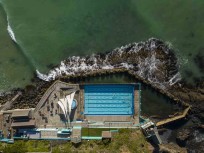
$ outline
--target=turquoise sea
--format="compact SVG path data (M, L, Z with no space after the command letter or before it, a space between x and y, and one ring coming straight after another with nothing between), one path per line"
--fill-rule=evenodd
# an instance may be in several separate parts
M132 42L144 41L151 37L159 38L170 43L176 51L177 56L180 60L182 77L193 83L195 79L204 77L204 71L202 67L204 64L204 47L203 43L204 37L204 0L179 0L175 1L169 0L80 0L62 0L58 1L54 0L0 0L1 5L0 10L0 91L8 90L14 87L22 87L29 83L36 69L44 73L48 72L51 66L59 63L67 57L75 55L87 55L100 52L105 52L126 44ZM10 36L7 29L9 24L10 28ZM11 36L15 37L16 43L11 38Z

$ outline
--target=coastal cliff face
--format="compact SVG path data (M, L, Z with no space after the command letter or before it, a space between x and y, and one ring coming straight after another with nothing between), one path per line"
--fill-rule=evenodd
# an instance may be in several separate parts
M204 83L200 82L193 86L186 83L179 73L179 61L174 53L173 49L170 48L169 45L162 41L154 38L151 38L145 42L133 43L123 46L105 54L97 54L90 56L82 57L76 56L70 57L61 62L58 66L55 67L46 74L41 74L38 70L37 73L38 78L33 79L33 85L28 85L25 89L21 89L23 95L17 99L12 108L20 108L35 107L47 88L57 79L68 82L74 78L79 80L89 76L104 75L111 73L123 72L127 72L142 82L149 85L156 90L167 96L183 106L191 105L191 115L189 116L194 123L194 125L188 128L189 133L186 137L186 129L180 131L176 139L184 145L188 147L187 144L194 149L198 148L202 150L204 145L204 139L197 139L195 132L198 131L203 131L204 127L204 104L203 106L204 98ZM0 98L0 102L3 103L13 95L11 93L10 96L6 95ZM196 147L192 144L200 144Z

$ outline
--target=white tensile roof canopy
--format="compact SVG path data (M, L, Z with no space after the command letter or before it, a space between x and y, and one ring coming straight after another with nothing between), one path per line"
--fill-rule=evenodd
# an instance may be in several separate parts
M73 93L72 93L68 95L66 95L66 97L61 99L60 98L58 102L57 102L62 110L66 118L68 118L70 113L71 113L71 108L75 93L74 91Z

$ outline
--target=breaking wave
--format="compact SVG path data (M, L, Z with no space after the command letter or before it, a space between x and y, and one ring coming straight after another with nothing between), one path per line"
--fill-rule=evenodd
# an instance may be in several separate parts
M7 30L12 40L16 43L17 43L14 32L13 31L9 23L9 20L7 18L8 27L7 25Z
M27 60L27 64L29 64L30 68L34 70L36 69L36 65L34 59L30 57L28 52L22 47L22 43L21 45L19 39L17 42L16 36L12 28L12 25L10 23L10 19L9 15L4 6L2 1L0 0L0 6L3 11L3 15L4 15L7 22L7 31L9 35L13 42L15 42L16 49L18 50L20 54L22 54L23 57Z
M92 72L96 72L101 70L105 70L124 69L139 77L148 81L151 83L156 85L163 89L176 83L181 80L181 76L178 70L179 66L178 61L169 45L160 40L152 38L145 42L133 43L117 48L110 52L105 54L94 54L90 56L83 57L75 56L70 57L63 61L61 61L61 64L55 68L51 70L47 74L43 74L36 70L38 77L43 80L48 81L54 80L62 76L84 75Z

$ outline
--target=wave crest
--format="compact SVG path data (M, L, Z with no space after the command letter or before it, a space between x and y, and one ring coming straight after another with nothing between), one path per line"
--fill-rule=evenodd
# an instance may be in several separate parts
M11 27L8 19L7 18L8 27L7 25L7 30L12 40L16 43L17 43L17 41L15 37L15 35Z

